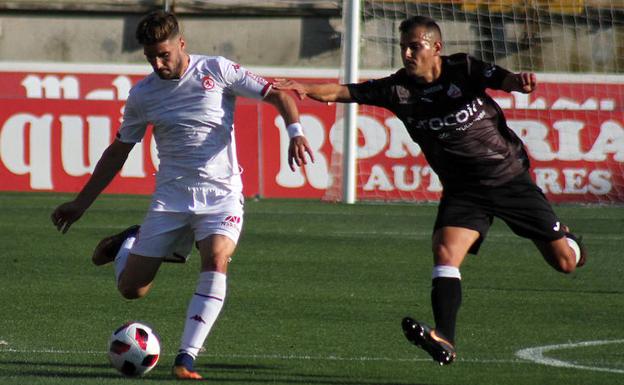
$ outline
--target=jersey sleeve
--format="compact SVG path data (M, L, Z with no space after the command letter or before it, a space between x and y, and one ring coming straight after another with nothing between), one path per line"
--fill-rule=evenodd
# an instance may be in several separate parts
M351 97L359 104L371 105L385 107L391 104L393 97L392 77L388 77L384 78L371 80L359 83L347 84Z
M125 143L137 143L141 141L145 133L148 123L144 117L138 105L136 93L132 92L131 91L124 108L123 119L120 127L115 138L118 140Z
M468 64L468 68L469 76L473 84L478 87L483 89L488 88L499 90L505 77L511 72L497 65L484 62L471 56L467 56Z
M261 99L266 96L272 87L272 83L248 70L241 66L241 65L221 57L219 60L219 65L223 81L228 89L232 91L236 95L257 99Z

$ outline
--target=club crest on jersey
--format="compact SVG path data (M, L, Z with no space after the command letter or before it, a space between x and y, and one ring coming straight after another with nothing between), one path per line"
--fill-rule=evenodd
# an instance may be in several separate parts
M215 87L213 86L215 85L214 80L209 76L211 75L207 75L202 78L202 84L205 90L210 90Z
M462 96L462 93L460 89L455 84L451 83L447 92L447 95L452 98L458 98Z

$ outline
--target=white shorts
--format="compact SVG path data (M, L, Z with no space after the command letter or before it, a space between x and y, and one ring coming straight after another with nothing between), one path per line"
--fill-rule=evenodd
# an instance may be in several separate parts
M161 211L149 210L141 226L137 239L132 248L131 253L138 255L159 258L175 254L185 257L191 252L194 243L216 234L225 235L237 244L243 224L243 199L242 194L237 192L224 195L213 196L209 192L202 197L204 207L211 209L200 212L187 211L183 212ZM194 196L197 197L197 191L195 187Z

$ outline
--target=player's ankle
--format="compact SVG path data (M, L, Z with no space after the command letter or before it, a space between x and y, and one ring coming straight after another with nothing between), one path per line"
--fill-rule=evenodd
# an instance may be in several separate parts
M194 357L188 353L183 351L182 351L180 352L179 352L174 361L174 366L181 366L185 367L188 371L193 371Z

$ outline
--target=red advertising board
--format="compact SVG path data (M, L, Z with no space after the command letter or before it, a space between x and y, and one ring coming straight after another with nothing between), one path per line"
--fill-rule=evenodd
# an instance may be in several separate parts
M78 191L87 180L102 152L114 137L122 115L123 106L130 87L142 77L141 71L106 73L73 67L65 71L62 66L53 70L23 70L0 71L3 86L0 94L0 191ZM542 81L538 90L531 95L491 93L505 110L509 126L523 139L531 158L535 180L553 202L624 202L624 77L613 77L589 83L587 76L537 76ZM316 155L316 161L293 173L288 166L286 155L288 141L283 122L272 105L240 98L237 105L235 124L240 164L244 167L243 178L246 196L309 198L322 198L339 183L334 166L342 151L342 137L335 107L309 101L299 103L301 119L307 137ZM436 200L442 189L436 176L429 168L418 146L409 139L401 122L389 112L378 108L360 107L358 122L358 200ZM159 159L149 130L142 143L136 146L120 174L106 192L149 194L152 190ZM331 78L316 78L314 82L336 82Z

